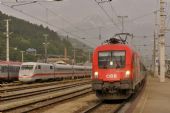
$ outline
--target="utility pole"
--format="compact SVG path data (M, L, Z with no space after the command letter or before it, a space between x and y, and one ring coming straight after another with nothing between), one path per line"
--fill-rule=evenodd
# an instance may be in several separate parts
M67 47L65 47L64 50L64 57L66 63L67 61ZM68 38L69 38L67 34L66 39L68 42Z
M154 12L155 16L155 24L154 37L154 75L155 77L158 76L158 28L157 15L157 11Z
M74 57L73 64L74 66L76 62L76 51L74 47L73 52L74 52L73 55L74 53L73 59Z
M101 35L101 27L99 27L99 39L100 41L102 36Z
M45 53L44 52L45 59L45 63L47 63L47 48L49 43L47 41L48 34L44 34L43 36L45 37L45 42L43 43L44 45L44 51Z
M26 51L20 51L21 53L21 62L24 62L24 52Z
M64 51L64 57L66 63L67 60L67 48L65 46Z
M89 48L89 64L91 61L91 53Z
M5 32L6 36L6 61L9 61L9 34L10 36L9 29L9 21L11 20L7 19L5 20L6 22L6 34Z
M165 4L164 0L160 0L160 30L159 39L160 43L159 41L160 45L160 82L165 82L165 19L166 15L165 14L165 10L164 6Z
M117 17L121 19L122 29L122 34L124 31L124 18L128 18L128 16L119 16Z

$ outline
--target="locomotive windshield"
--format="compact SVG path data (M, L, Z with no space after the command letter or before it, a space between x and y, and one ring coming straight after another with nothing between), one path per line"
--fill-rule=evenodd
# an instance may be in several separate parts
M21 68L21 70L32 70L34 66L35 65L22 65Z
M99 68L124 68L125 66L125 51L102 51L104 52L99 52L99 56L98 61Z

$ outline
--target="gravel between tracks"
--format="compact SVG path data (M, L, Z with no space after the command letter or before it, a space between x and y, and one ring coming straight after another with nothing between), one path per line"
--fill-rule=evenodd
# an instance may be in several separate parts
M39 110L37 110L33 112L30 113L77 113L81 112L78 110L82 109L82 110L88 107L90 105L88 104L96 103L94 102L99 101L95 95L96 94L88 94L84 96L77 98L71 100L73 101L62 102L59 104L55 104Z

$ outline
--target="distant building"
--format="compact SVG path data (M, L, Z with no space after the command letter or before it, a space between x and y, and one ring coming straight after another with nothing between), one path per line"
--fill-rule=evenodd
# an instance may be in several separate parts
M26 53L31 54L36 56L37 52L37 50L33 48L28 48L26 51Z
M67 64L67 63L61 60L54 63L58 64Z
M67 57L65 58L64 56L58 55L48 55L47 62L52 63L58 63L56 62L61 63L62 60L64 64L65 61L65 63L69 63L70 61L71 60Z

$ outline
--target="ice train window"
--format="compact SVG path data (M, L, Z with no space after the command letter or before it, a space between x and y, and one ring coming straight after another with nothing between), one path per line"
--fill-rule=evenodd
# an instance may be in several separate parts
M41 67L42 66L38 65L38 69L41 69Z
M53 66L50 66L50 69L53 69Z
M21 68L21 70L32 70L34 65L22 65Z

